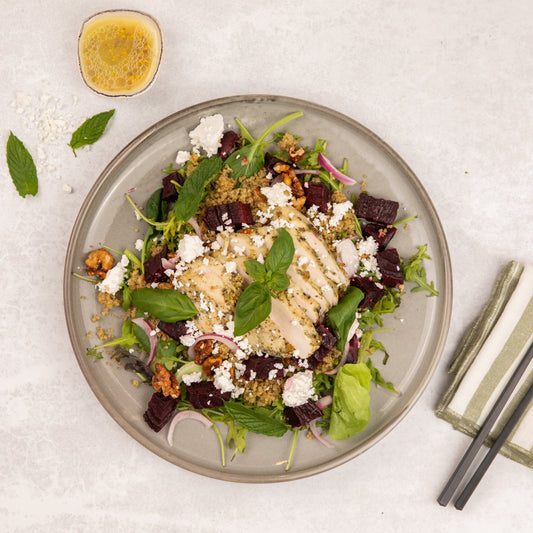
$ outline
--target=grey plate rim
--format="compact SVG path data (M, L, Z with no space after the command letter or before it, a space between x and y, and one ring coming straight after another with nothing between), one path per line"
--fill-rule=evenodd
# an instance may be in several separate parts
M377 135L359 122L331 108L305 100L279 95L249 94L228 96L206 101L184 108L158 121L136 137L121 150L104 169L87 194L74 223L67 247L64 271L63 289L64 309L69 337L80 368L88 384L100 403L113 419L134 439L156 455L186 470L208 477L220 480L244 483L272 483L300 479L333 469L360 455L385 437L407 414L417 402L429 383L439 363L445 345L451 319L452 301L452 273L449 249L442 224L433 203L419 179L399 154ZM161 128L187 115L200 113L203 109L235 102L252 103L276 102L274 101L310 108L327 114L362 132L370 138L401 167L425 203L432 219L432 225L443 254L444 288L438 297L443 299L443 317L438 334L437 346L433 354L431 363L416 390L402 410L379 431L362 442L355 448L327 462L294 472L254 475L239 474L215 470L191 463L172 454L156 445L130 425L107 398L99 384L92 379L86 368L86 356L79 343L71 316L73 311L69 297L73 268L73 250L92 200L117 165L149 137Z

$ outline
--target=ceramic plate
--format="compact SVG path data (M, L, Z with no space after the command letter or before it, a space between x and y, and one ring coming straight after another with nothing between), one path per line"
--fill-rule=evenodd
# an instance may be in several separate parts
M95 394L109 414L134 438L148 449L174 464L200 474L226 480L245 482L272 482L300 478L330 469L358 456L377 442L393 428L413 406L430 380L442 352L449 325L452 293L450 261L444 233L432 202L417 178L401 158L383 141L359 123L333 110L301 100L275 96L252 95L230 97L203 103L180 111L159 122L137 137L116 156L96 181L84 202L73 229L66 257L64 288L66 319L73 348L82 371ZM120 331L120 319L109 316L95 325L90 318L101 311L92 285L72 276L73 271L83 273L84 260L90 248L103 243L116 249L133 248L135 240L142 236L147 226L138 220L123 195L134 187L133 199L142 204L159 185L163 169L173 162L178 149L190 149L188 133L205 116L221 112L227 125L236 128L234 117L238 117L255 136L277 119L299 109L305 114L289 124L290 131L304 138L303 144L314 145L318 138L328 139L328 157L339 166L345 156L349 162L349 175L360 181L365 180L369 194L400 201L399 219L416 214L419 218L395 237L394 244L402 256L409 256L416 252L416 245L426 244L433 260L426 262L428 279L434 280L441 296L428 298L424 293L408 293L395 316L384 325L395 331L379 333L379 338L388 348L390 358L381 373L403 394L399 397L373 386L371 393L371 419L366 429L349 440L336 442L334 449L327 449L317 442L300 435L289 472L285 471L293 435L287 434L281 438L271 438L248 433L247 451L222 467L219 444L214 432L191 420L184 421L177 427L172 448L166 441L166 430L154 434L142 418L153 389L147 386L132 386L132 373L86 356L86 349L95 345L95 338L88 339L86 334L98 325ZM374 364L381 366L381 356L376 353ZM353 192L360 193L358 184Z

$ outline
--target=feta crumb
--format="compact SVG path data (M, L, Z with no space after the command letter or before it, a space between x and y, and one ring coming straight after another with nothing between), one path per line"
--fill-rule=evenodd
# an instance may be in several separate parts
M181 240L178 246L178 251L182 260L187 264L203 254L205 250L202 240L196 235L185 235Z
M268 204L272 207L283 206L290 205L292 198L292 192L290 187L284 183L280 182L273 185L269 187L262 187L261 192L267 199Z
M124 255L122 255L121 261L106 273L105 279L101 282L96 284L96 288L101 292L107 293L115 295L120 289L126 273L127 267L129 264L129 259Z
M186 151L181 151L180 149L177 154L175 162L179 165L183 165L189 160L191 156L190 152Z
M236 272L236 263L233 261L229 261L224 264L225 269L227 273L231 274Z
M289 407L293 407L301 405L307 402L307 400L313 397L315 393L313 386L313 372L308 370L296 373L291 377L286 380L282 397L284 404Z
M201 149L205 150L207 156L210 157L217 153L224 128L223 118L221 114L217 114L202 118L199 125L189 133L190 140L193 146L193 150L199 153L200 148Z
M135 249L138 251L142 251L144 245L144 241L141 239L137 239L135 242Z
M63 184L63 191L68 194L72 193L73 190L71 186L67 184Z
M232 365L229 361L225 360L219 367L213 369L214 377L214 384L216 388L220 389L222 393L229 392L233 392L235 387L232 381L231 375Z
M188 347L192 346L195 342L195 337L191 335L184 335L180 337L180 343Z
M200 382L202 379L202 373L200 372L194 372L189 374L185 374L182 376L182 380L185 385L191 385L189 384Z

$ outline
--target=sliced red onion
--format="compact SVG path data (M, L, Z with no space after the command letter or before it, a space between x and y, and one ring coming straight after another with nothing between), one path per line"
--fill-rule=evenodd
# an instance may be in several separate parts
M136 189L136 187L134 187L130 188L127 192L127 194L129 194L133 193Z
M318 153L318 162L322 167L333 175L338 180L346 185L352 185L357 183L356 181L349 177L344 174L334 167L334 166L322 153Z
M205 427L211 427L214 423L202 414L196 411L188 410L184 410L186 411L181 411L175 415L170 424L168 430L167 436L167 440L170 446L174 445L173 444L173 438L175 426L181 421L187 419L191 419L196 420L203 423Z
M309 423L309 428L314 437L323 445L326 447L331 449L334 448L334 445L323 438L318 429L316 426L317 419L315 419L310 422Z
M192 226L196 234L199 238L203 240L203 234L197 221L195 217L191 217L187 222L188 224Z
M326 395L315 402L317 407L322 410L332 404L333 399L332 395Z
M161 258L161 263L162 267L166 270L174 270L176 266L176 264L170 260L166 258Z
M227 346L231 351L236 352L240 347L230 338L222 335L216 334L204 334L196 337L194 344L188 347L188 355L190 360L194 359L195 355L194 347L195 347L197 343L203 340L213 340L221 342Z
M315 169L302 169L298 168L293 170L296 175L307 174L320 175L320 171Z
M158 343L156 334L155 329L151 323L147 319L143 318L136 318L131 321L140 327L141 327L148 337L150 342L150 351L149 358L146 364L150 365L153 361L156 353Z
M351 239L344 239L336 245L337 256L347 275L350 278L354 277L358 269L360 261L356 246Z

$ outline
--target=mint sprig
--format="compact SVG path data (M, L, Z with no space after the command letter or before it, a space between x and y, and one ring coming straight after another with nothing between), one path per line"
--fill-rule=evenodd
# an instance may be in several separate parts
M235 324L234 329L235 336L240 336L255 328L268 317L271 311L271 291L279 292L288 288L290 281L286 272L292 262L295 250L292 238L284 228L278 228L278 235L271 248L263 264L254 259L245 261L244 264L249 275L256 280L245 289L239 298L236 305L234 319Z
M75 156L76 156L75 150L83 146L92 144L99 140L103 134L109 121L113 115L115 111L113 108L112 110L95 115L85 121L72 135L69 145L72 149Z
M35 196L38 191L38 181L36 168L32 157L22 142L11 132L6 145L6 158L10 175L15 186L20 196L25 197L29 194Z

